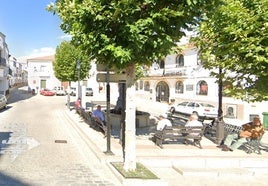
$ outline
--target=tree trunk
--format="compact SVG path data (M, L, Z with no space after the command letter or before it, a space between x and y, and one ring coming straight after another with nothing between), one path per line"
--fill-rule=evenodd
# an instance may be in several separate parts
M126 86L126 107L125 111L126 115L125 124L126 122L125 131L125 150L124 169L127 171L132 171L136 169L136 114L135 93L135 82L134 84L135 76L135 65L133 64L134 65L128 67L126 70L127 75Z

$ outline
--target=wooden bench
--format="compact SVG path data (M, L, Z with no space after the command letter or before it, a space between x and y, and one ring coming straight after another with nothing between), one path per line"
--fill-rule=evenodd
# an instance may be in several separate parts
M247 142L244 143L238 148L244 151L249 154L252 153L261 154L261 150L268 151L268 146L263 144L262 144L261 140L263 135L258 138L254 139L247 138ZM230 124L225 124L224 129L224 136L225 136L222 142L223 145L224 141L228 134L237 133L239 133L242 129L242 125L240 126L238 126Z
M93 116L91 111L88 111L84 109L78 109L77 112L84 120L89 126L95 130L100 131L106 136L107 134L107 128L103 122L102 122L97 118Z
M163 148L163 142L168 141L174 141L176 142L180 140L183 140L183 142L187 142L189 140L194 140L193 145L195 146L199 146L200 149L202 149L201 142L204 131L204 127L202 126L191 127L179 126L173 126L171 127L165 126L163 130L161 131L156 131L153 138L156 145L157 145L161 148Z
M100 130L106 137L107 134L107 128L105 124L96 117L92 115L92 112L91 115L91 127L96 130Z

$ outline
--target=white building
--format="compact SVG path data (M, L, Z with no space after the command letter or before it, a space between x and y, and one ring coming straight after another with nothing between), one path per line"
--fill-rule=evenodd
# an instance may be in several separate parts
M17 86L26 85L27 83L27 71L25 70L26 66L26 63L22 63L18 61L17 60L16 58L10 55L9 58L9 72L8 77L9 85L10 87Z
M45 88L53 89L56 86L61 86L61 82L55 77L53 67L54 55L50 55L52 56L45 56L28 59L27 60L28 81L28 89L31 90L35 90L37 93L40 89Z
M174 102L176 103L184 101L195 101L206 102L211 104L218 108L218 85L215 78L210 77L210 72L202 67L202 62L199 60L197 48L189 44L182 43L184 50L179 54L172 54L167 56L162 60L155 61L150 68L146 69L146 76L144 77L136 83L136 87L137 95L146 99L163 102ZM223 95L222 103L223 101L223 114L226 119L236 119L247 122L257 115L261 117L263 112L267 112L268 104L267 102L255 103L249 103L234 99ZM228 114L228 111L232 111L232 115Z
M7 37L2 33L0 31L0 94L4 94L5 95L9 94L9 87L8 80L9 68L8 64L9 54L9 50L7 45L5 41L5 37Z

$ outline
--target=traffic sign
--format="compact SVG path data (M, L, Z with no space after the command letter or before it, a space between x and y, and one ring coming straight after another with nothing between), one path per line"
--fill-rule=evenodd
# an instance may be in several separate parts
M125 82L127 78L127 75L125 74L109 74L109 82L119 83L120 82ZM97 82L107 82L107 74L105 73L97 73L97 77L96 78Z

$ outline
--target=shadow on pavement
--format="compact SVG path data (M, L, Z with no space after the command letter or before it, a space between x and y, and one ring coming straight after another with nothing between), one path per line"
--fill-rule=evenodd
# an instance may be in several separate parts
M22 87L14 87L10 90L10 94L8 98L8 104L14 103L17 102L24 100L29 99L34 96L36 96L36 94L33 95L32 93L28 91L26 86Z
M24 183L21 181L17 179L5 174L1 172L0 173L0 185L4 185L17 186L28 186L31 184Z

